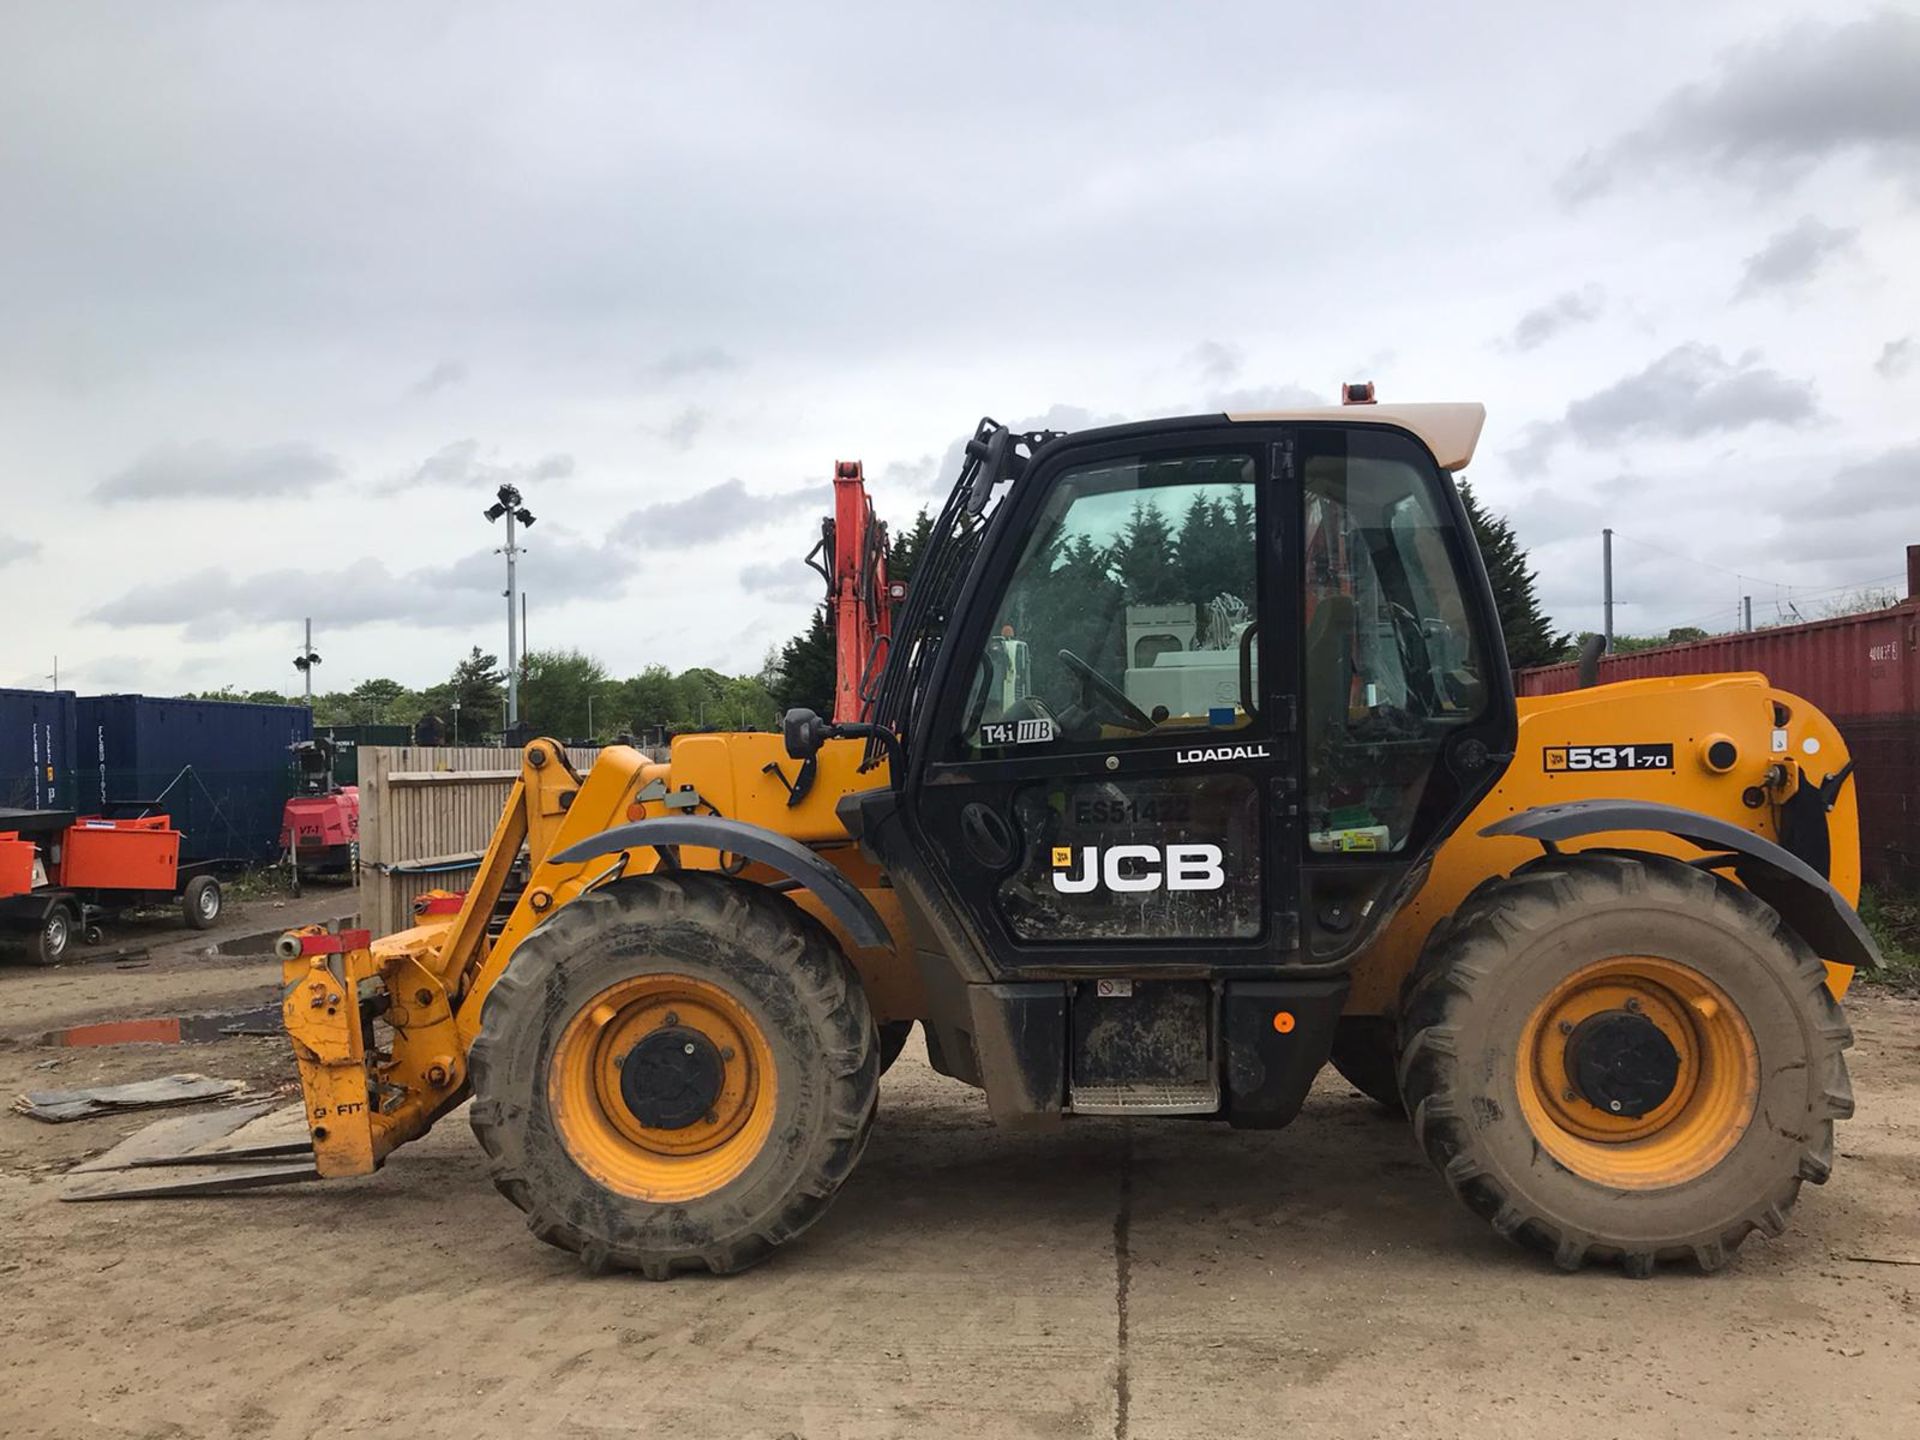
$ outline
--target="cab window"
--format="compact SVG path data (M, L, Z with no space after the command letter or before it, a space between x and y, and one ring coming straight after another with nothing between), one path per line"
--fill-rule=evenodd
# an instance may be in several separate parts
M1394 852L1419 842L1421 805L1448 736L1481 717L1488 703L1483 646L1473 627L1438 473L1410 441L1355 432L1347 443L1310 455L1304 466L1304 740L1306 751L1309 850L1318 855Z
M1250 454L1118 459L1068 470L1058 478L1003 594L973 668L970 697L954 742L963 754L1027 753L1031 747L1089 742L1111 745L1174 738L1197 731L1228 732L1248 724L1256 708L1258 583L1255 466Z

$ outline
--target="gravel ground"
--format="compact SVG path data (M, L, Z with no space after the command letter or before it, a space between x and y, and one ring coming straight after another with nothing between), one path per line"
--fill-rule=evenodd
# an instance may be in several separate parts
M140 1126L132 1117L51 1126L0 1114L0 1436L453 1436L895 1437L970 1432L978 1437L1578 1436L1885 1436L1920 1434L1920 1001L1867 992L1851 1006L1858 1118L1842 1127L1834 1182L1806 1191L1781 1241L1751 1240L1728 1272L1631 1281L1609 1270L1567 1276L1500 1241L1450 1200L1405 1130L1327 1073L1298 1124L1272 1135L1192 1123L1082 1122L1051 1138L996 1131L976 1093L930 1072L916 1042L883 1084L882 1113L863 1164L821 1225L762 1268L728 1280L595 1278L533 1239L489 1183L463 1116L454 1116L370 1178L217 1199L79 1206L57 1202L58 1170ZM205 957L199 938L153 945L136 971L103 961L46 973L0 966L0 1085L6 1092L195 1070L284 1087L293 1066L278 1040L56 1050L34 1037L88 1019L176 1012L180 1000L239 1006L273 994L274 968L259 959ZM241 910L212 939L260 922Z

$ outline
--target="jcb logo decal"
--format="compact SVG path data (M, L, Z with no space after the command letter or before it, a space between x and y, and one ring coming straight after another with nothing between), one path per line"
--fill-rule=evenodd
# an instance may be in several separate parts
M1146 892L1158 890L1215 890L1224 887L1223 849L1214 844L1180 844L1163 846L1128 844L1107 847L1085 846L1078 850L1078 865L1073 847L1055 846L1051 849L1053 888L1063 894L1084 894L1100 888L1115 892Z

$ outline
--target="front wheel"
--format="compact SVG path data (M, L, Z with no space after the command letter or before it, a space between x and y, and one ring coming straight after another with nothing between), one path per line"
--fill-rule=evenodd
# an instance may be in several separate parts
M75 921L71 911L63 904L54 904L44 917L27 950L28 957L33 963L44 966L53 966L61 961L72 942Z
M1575 855L1544 860L1478 892L1410 976L1401 1006L1399 1083L1422 1147L1458 1198L1506 1237L1550 1254L1563 1269L1608 1260L1639 1276L1683 1257L1713 1271L1755 1228L1777 1237L1804 1181L1825 1182L1832 1164L1832 1124L1854 1108L1842 1052L1852 1041L1817 958L1768 905L1712 873L1661 856Z
M223 903L223 896L217 879L210 875L201 875L190 880L182 893L181 905L184 921L190 928L202 930L210 928L217 922Z
M824 927L788 902L758 887L708 874L654 874L606 885L561 907L522 942L486 1000L471 1057L473 1131L491 1159L491 1177L541 1239L577 1254L591 1270L632 1269L657 1280L691 1267L729 1274L756 1262L818 1220L864 1149L875 1106L878 1072L874 1025L858 977Z

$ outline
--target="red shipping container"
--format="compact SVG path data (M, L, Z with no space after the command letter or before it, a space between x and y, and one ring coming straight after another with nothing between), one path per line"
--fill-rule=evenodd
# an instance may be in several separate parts
M30 841L20 839L17 833L0 834L0 898L28 893L32 887L34 860L37 847Z
M63 833L57 884L71 888L173 892L176 888L180 836L166 815L123 820L83 816Z
M1810 700L1834 720L1920 714L1920 601L1910 600L1889 609L1790 626L1713 636L1704 640L1606 656L1599 662L1600 683L1664 676L1738 672L1760 672L1774 686ZM1578 683L1578 665L1566 663L1519 671L1517 688L1522 695L1542 695L1572 690Z

